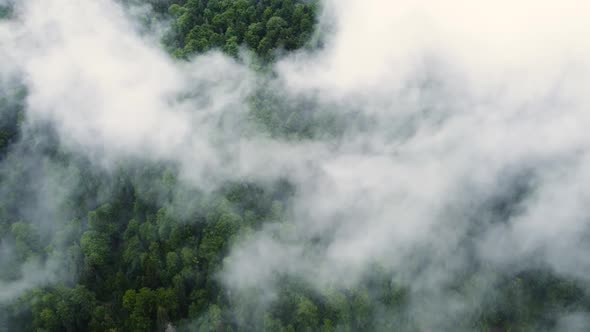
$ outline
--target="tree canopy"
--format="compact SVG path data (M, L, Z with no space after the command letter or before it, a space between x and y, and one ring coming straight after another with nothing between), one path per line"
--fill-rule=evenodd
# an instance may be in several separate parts
M49 129L39 128L41 140L19 141L26 89L16 89L0 97L0 162L6 163L0 172L0 191L4 191L0 203L0 243L14 248L0 268L0 283L9 284L28 276L27 267L42 266L48 280L58 275L59 283L42 282L13 301L0 303L0 331L362 331L420 331L429 323L416 320L419 314L410 310L412 285L397 283L392 277L397 271L389 271L376 263L367 273L367 278L354 287L317 289L293 276L276 275L274 282L281 286L270 307L258 308L249 297L260 290L235 294L223 289L218 274L232 246L272 221L288 232L288 204L296 189L287 180L268 184L228 181L225 186L207 194L179 184L177 168L166 164L149 165L123 164L109 176L90 166L87 159L61 150L54 134ZM216 49L237 58L241 50L249 51L264 62L272 62L278 52L290 52L306 47L311 40L319 9L316 1L277 0L151 0L154 10L172 21L172 30L163 41L171 55L182 61L196 54ZM500 277L501 282L492 286L497 290L496 298L474 308L475 316L451 324L459 331L538 331L540 321L551 328L557 325L552 313L564 308L572 312L590 310L590 298L576 281L557 277L549 271L531 271ZM262 86L250 100L252 119L271 135L297 139L337 133L342 127L335 118L304 111L315 106L313 98L293 101ZM40 186L36 172L54 174L63 180L74 174L81 179L63 205L50 212L55 224L46 230L31 222L27 209L21 205ZM466 273L465 277L449 286L449 290L469 302L476 276ZM33 160L10 160L10 149L34 151L43 158ZM54 260L65 262L59 271L50 269ZM177 209L174 200L181 201L191 208ZM0 7L0 17L8 15L9 9ZM56 236L43 236L49 231Z

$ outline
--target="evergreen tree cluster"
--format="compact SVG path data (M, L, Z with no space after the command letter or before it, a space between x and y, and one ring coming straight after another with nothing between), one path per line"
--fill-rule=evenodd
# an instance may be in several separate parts
M189 0L172 4L169 8L169 13L174 19L173 33L167 41L174 55L180 58L184 58L213 49L220 49L232 56L238 55L240 45L246 46L263 59L270 59L277 48L291 51L303 47L309 40L313 31L317 10L317 2L306 2L291 0Z

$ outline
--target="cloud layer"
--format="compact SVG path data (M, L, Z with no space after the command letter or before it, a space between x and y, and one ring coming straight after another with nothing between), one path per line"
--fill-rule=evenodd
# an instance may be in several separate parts
M285 175L297 186L297 194L290 208L290 231L285 232L279 224L269 225L232 249L221 277L229 288L241 289L272 282L276 272L299 276L316 286L350 286L362 279L369 265L377 262L395 273L396 282L410 285L414 294L431 294L432 304L415 301L425 315L444 310L468 311L464 303L441 308L444 287L476 261L498 271L517 271L532 267L546 267L561 275L589 282L588 237L590 160L586 130L590 124L588 87L590 83L590 6L585 0L498 2L452 0L443 2L368 0L324 1L324 18L334 27L322 49L287 55L275 65L276 78L262 77L247 66L212 51L181 64L170 59L151 38L139 34L121 8L111 1L27 0L17 6L18 20L0 24L0 68L4 78L18 72L29 89L26 110L29 122L50 121L66 146L89 155L97 164L108 167L128 158L179 163L184 179L196 187L211 188L228 179L252 179L269 181ZM317 107L302 111L334 114L347 125L339 137L300 141L274 138L256 132L248 117L248 98L260 83L270 81L277 91L294 99L313 96L319 100ZM585 324L586 319L564 317L564 324Z

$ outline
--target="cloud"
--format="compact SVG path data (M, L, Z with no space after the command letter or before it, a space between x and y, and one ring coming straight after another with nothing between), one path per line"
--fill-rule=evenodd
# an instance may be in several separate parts
M585 242L588 231L585 184L588 143L584 133L589 121L587 93L590 44L578 38L590 32L587 20L588 4L582 1L548 2L493 2L446 1L435 4L417 1L327 1L326 8L336 19L336 32L321 52L296 54L281 60L276 67L286 88L293 94L317 93L328 108L338 108L345 116L350 108L372 121L365 129L355 122L327 157L313 160L321 171L315 178L299 183L300 195L294 204L295 235L277 238L273 231L262 230L257 241L250 241L235 250L226 277L230 285L251 281L271 284L276 273L296 274L321 287L334 283L346 286L361 279L370 264L376 261L399 273L401 283L409 285L417 295L427 293L436 305L416 304L425 310L420 318L435 317L445 299L452 298L443 288L473 265L473 256L481 264L491 264L494 270L515 273L531 267L547 266L562 276L587 281L588 265ZM316 237L328 239L323 247L308 250ZM416 261L427 260L426 268L416 268ZM462 306L463 314L472 308Z
M583 0L499 2L451 0L446 2L366 0L324 1L325 19L335 24L322 49L297 53L282 58L275 67L277 78L262 77L245 65L214 52L196 57L186 64L172 61L153 40L137 32L120 7L111 1L28 0L19 7L19 20L0 24L2 75L19 69L29 90L26 109L30 121L50 121L66 146L82 152L106 168L125 158L175 162L181 166L183 179L195 186L213 188L228 179L271 180L286 176L298 187L287 224L270 224L232 249L221 277L230 289L246 289L262 283L272 288L275 274L297 275L318 288L328 285L351 286L362 280L369 265L376 262L395 272L395 281L410 286L414 295L430 293L433 305L415 301L424 318L438 310L456 310L455 315L471 310L465 305L437 306L450 296L443 289L475 260L493 266L492 270L517 272L532 266L548 267L560 275L586 281L590 267L586 248L588 156L589 98L585 90L590 82L589 4ZM318 105L304 111L336 115L345 125L340 137L298 141L271 137L257 132L248 118L248 99L258 86L269 81L277 91L291 98L317 96Z

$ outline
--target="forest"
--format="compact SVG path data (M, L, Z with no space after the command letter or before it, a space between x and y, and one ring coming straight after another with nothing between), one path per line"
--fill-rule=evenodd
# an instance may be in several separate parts
M352 283L315 283L288 269L271 274L272 283L279 286L266 299L266 284L233 289L226 287L225 268L236 256L230 255L233 249L264 231L299 235L298 225L293 222L294 204L301 193L297 180L284 175L265 182L254 178L229 178L213 188L200 188L185 181L179 163L164 160L155 162L133 157L120 160L106 169L96 166L91 157L69 147L56 128L42 121L29 121L28 99L33 89L24 81L0 89L0 331L398 331L535 331L556 330L560 328L559 313L590 313L590 297L585 280L562 274L542 263L519 269L501 268L474 258L439 289L440 299L397 276L428 271L429 258L415 253L415 262L405 272L376 259L363 266L362 278ZM324 47L324 32L318 30L324 4L317 0L121 0L116 6L149 8L134 17L146 29L161 23L166 26L159 40L164 51L175 63L184 63L209 52L220 52L265 78L247 98L247 118L252 127L270 139L291 144L321 140L339 143L350 132L362 132L376 125L372 117L350 110L347 120L336 114L334 103L319 113L322 101L317 95L299 96L286 95L273 87L274 65L283 58L299 52L314 52ZM530 188L518 173L510 184L518 189L505 195L493 195L478 209L503 222L519 208ZM329 235L304 240L306 256L330 241ZM0 20L10 20L19 15L10 2L0 8ZM468 228L469 235L476 239L483 226ZM460 302L465 306L460 311L442 309ZM461 242L461 248L474 248L468 237Z

